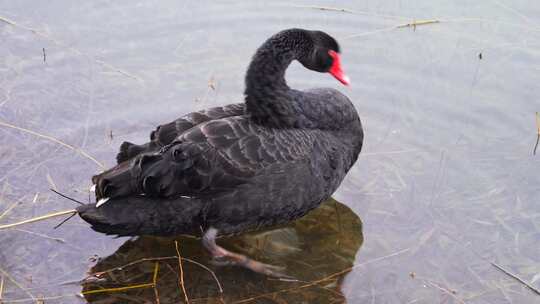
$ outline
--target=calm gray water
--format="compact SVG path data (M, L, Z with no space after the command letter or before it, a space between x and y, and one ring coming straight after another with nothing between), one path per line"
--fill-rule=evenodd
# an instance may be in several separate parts
M210 267L224 286L221 295L210 273L186 259L184 273L186 292L193 303L481 303L538 303L540 297L494 266L492 262L540 289L540 155L532 156L536 135L535 112L540 110L540 5L535 1L360 1L298 1L269 4L265 1L2 1L0 8L0 225L74 207L73 203L50 193L52 187L86 202L91 176L102 169L80 151L84 151L106 166L112 165L118 145L125 140L144 142L155 125L169 121L193 110L242 101L244 71L254 50L270 35L289 26L324 30L340 40L344 68L352 80L351 88L343 87L328 75L313 73L294 63L286 74L291 87L331 86L339 89L352 99L365 124L365 146L359 159L334 197L341 203L331 201L302 221L271 231L221 241L222 245L284 267L302 282L280 282L239 269L211 266L197 241L181 238L112 238L94 232L78 217L54 230L61 217L0 232L0 292L3 303L32 303L43 297L45 303L148 303L156 300L156 289L161 303L184 301L184 295L178 285L178 266L174 244L177 239L183 257ZM152 283L157 261L157 288L145 287L91 294L87 291ZM4 123L56 138L74 147L75 151L38 135L8 127ZM441 22L397 29L400 24L435 19ZM167 259L146 261L115 269L127 263L159 257ZM81 282L89 273L104 272L99 277ZM319 10L311 6L342 8L346 11Z

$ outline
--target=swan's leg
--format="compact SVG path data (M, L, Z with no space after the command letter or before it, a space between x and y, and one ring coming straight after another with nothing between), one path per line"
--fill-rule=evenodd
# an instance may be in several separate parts
M251 270L255 272L278 278L291 279L293 278L282 273L285 267L280 267L259 262L241 254L229 251L216 244L217 229L213 228L209 228L205 233L202 239L202 242L204 246L212 256L212 261L214 264L222 266L227 265L240 266Z

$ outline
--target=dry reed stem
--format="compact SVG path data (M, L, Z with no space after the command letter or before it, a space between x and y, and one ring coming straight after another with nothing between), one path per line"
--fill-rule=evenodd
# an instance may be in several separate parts
M249 298L233 302L234 304L251 302L256 300L262 298L281 293L290 291L294 291L308 287L310 287L349 272L356 268L392 257L399 255L406 252L410 250L410 248L406 248L391 254L384 256L359 264L347 268L320 279L312 281L306 284L295 287L280 290L273 292L263 294Z
M349 35L344 37L340 37L341 40L346 40L359 37L367 36L379 33L390 31L392 31L396 29L396 26L389 26L391 27L387 27L378 29L372 31L359 33L357 34Z
M320 10L325 11L334 11L339 12L354 13L354 11L347 9L343 8L329 7L323 6L305 5L292 5L292 7L303 8L307 8Z
M0 220L5 216L14 208L19 204L22 202L22 198L18 200L7 208L1 215L0 213ZM24 196L23 197L24 199Z
M54 300L68 297L75 297L79 296L79 298L81 294L66 294L64 295L53 296L47 297L41 297L37 300L40 301ZM30 298L23 298L19 299L15 299L7 301L7 303L20 303L34 301L38 302L34 299Z
M496 5L519 17L529 24L533 24L529 18L525 15L521 13L517 10L502 3L496 0L491 1Z
M134 289L136 289L152 287L156 296L156 300L158 304L160 303L156 287L158 274L159 270L159 262L156 262L154 268L152 283L146 283L140 284L121 287L101 289L91 290L82 292L83 295L111 292L116 292Z
M2 126L18 130L50 141L54 142L75 152L83 156L97 164L100 168L105 169L104 164L100 162L90 155L81 149L66 143L58 139L48 135L41 134L31 130L13 125L5 122L0 121L0 126Z
M217 275L210 269L206 266L200 263L190 259L182 257L182 259L187 261L193 264L197 265L202 268L209 272L212 276L217 286L220 293L221 294L223 293L223 289L221 284L217 277Z
M159 293L157 287L157 281L159 269L159 263L157 260L155 263L153 279L153 287L156 300L156 304L160 304L159 295Z
M165 256L167 257L144 258L116 267L112 268L102 271L89 274L90 275L84 279L86 279L93 276L98 277L104 274L123 269L143 262L152 261L160 261L165 260L178 259L178 256ZM200 267L204 269L210 273L215 281L220 293L223 293L223 289L221 284L216 275L213 271L206 266L189 258L181 257L181 259L187 262L191 263Z
M16 231L23 232L41 237L62 243L64 243L65 245L66 241L64 239L52 237L45 234L40 233L27 230L23 229L15 228L14 230Z
M71 210L66 210L45 215L29 219L14 223L10 224L0 225L0 230L6 229L14 227L25 224L39 221L47 219L58 216L60 216L68 214L77 213L77 210L73 209Z
M536 118L537 134L537 138L535 146L533 150L533 155L536 155L536 153L540 140L540 115L537 111L536 113Z
M416 28L416 26L423 25L438 23L440 23L440 21L435 19L432 19L428 20L424 20L416 21L416 20L411 23L401 24L402 25L397 25L396 28L400 28L411 27Z
M538 295L540 295L540 290L536 288L516 275L510 272L494 262L490 262L491 266L492 265L504 273L513 278L519 282L524 285L529 289Z
M1 268L0 269L0 274L1 272L4 279L4 277L6 278L10 281L16 286L23 291L35 302L37 301L36 297L27 289L19 283L16 280L12 278L10 274Z
M143 262L150 261L157 261L166 260L177 259L177 256L168 256L164 257L146 258L142 258L138 260L131 262L128 263L121 266L116 267L101 271L92 273L89 274L83 281L91 277L98 277L104 274L124 269L124 268L132 266Z
M494 20L485 18L475 18L466 17L462 18L442 19L437 19L437 22L452 22L456 23L465 22L471 22L492 23L501 24L507 26L511 26L525 29L533 31L540 31L540 27L537 26L525 25L522 23L518 23L498 20ZM301 5L292 5L292 7L305 8L317 9L322 10L328 10L344 12L350 13L358 15L363 15L373 17L383 18L390 19L399 19L403 20L412 19L410 16L404 16L384 14L375 13L370 11L354 10L344 9L340 8L326 7L315 6ZM363 34L358 34L358 36L363 36ZM516 13L515 9L513 12ZM518 15L523 16L518 13Z
M383 15L362 11L355 11L343 8L329 7L324 6L306 5L292 5L292 7L305 8L315 9L323 11L332 11L366 15L376 17L390 18L397 19L411 19L403 16ZM388 31L400 28L411 27L415 30L417 26L431 24L442 22L440 20L432 19L427 20L423 20L417 21L415 20L412 22L389 27L376 30L359 34L344 37L344 39L348 39L361 36L369 35L381 32Z
M401 24L387 27L374 30L368 32L364 32L347 36L341 38L344 40L348 40L348 39L371 35L383 32L387 32L392 31L396 29L408 27L413 27L414 31L415 30L417 25L423 25L443 22L444 21L432 19L434 20L431 20L414 21L410 23Z
M438 289L444 293L449 295L453 298L459 303L462 304L466 304L466 302L462 299L456 296L456 291L443 286L439 283L435 282L429 278L417 276L415 275L411 275L412 278L421 280L426 284L428 284L437 289Z
M540 32L540 27L536 26L524 25L523 23L519 23L483 18L466 17L462 18L454 18L448 19L440 18L436 20L439 22L448 22L459 23L470 22L489 23L493 23L525 29L536 32ZM409 20L413 18L410 16L401 16L397 15L381 14L370 11L364 10L353 10L337 8L328 8L331 10L345 12L354 14L380 18L391 19ZM321 10L321 7L317 6L299 5L291 5L292 7L305 8L317 9ZM376 30L371 32L358 34L351 37L362 36L374 33L381 31L382 30ZM397 27L394 26L390 29L394 29Z
M327 287L323 285L318 285L321 283L318 283L314 285L321 289L329 292L335 295L336 296L340 297L343 299L345 299L345 295L340 291L332 289L332 287ZM306 281L300 280L295 279L293 282L292 280L289 282L307 283L311 283L310 281ZM268 280L283 281L287 282L287 280L278 279L274 279L268 278Z
M2 303L2 297L4 286L4 276L2 276L4 275L0 276L0 303Z
M537 130L537 134L540 135L540 113L538 112L536 112L536 122Z
M214 272L206 266L193 260L186 258L182 257L182 259L186 261L196 265L204 269L210 273L215 281L217 286L220 293L221 294L223 294L223 289L220 282L217 277L215 273L216 272ZM173 273L175 272L173 268L168 264L165 265L168 266ZM221 296L220 296L219 300L223 303L223 300ZM192 304L195 300L196 302L196 299L192 299ZM175 259L178 257L174 256L173 258Z
M436 288L449 295L461 304L466 304L463 300L456 296L453 291L438 284L429 280L425 282Z
M184 281L184 275L182 263L182 259L180 253L178 243L179 242L175 241L175 247L177 254L178 261L180 272L180 286L183 292L186 303L190 304L189 303L189 299L185 288Z
M140 284L122 287L111 288L92 290L82 292L83 295L111 292L116 292L134 289L145 288L152 287L155 285L152 283L143 283L145 284Z
M38 36L42 37L58 46L72 51L87 58L92 60L98 64L108 69L125 76L136 80L142 82L144 81L140 78L122 70L116 67L101 60L96 59L85 53L73 47L68 46L61 42L56 40L41 32L33 28L28 27L23 25L21 25L14 21L1 16L0 15L0 20L14 27L22 29L27 30Z
M49 173L47 173L46 176L47 181L48 181L50 186L53 191L58 191L58 189L55 182L54 181Z

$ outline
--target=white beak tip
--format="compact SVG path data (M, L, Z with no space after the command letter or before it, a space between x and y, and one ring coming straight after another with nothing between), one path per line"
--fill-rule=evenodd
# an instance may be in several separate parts
M109 201L110 198L101 198L96 204L96 208L97 208L104 204L108 201Z

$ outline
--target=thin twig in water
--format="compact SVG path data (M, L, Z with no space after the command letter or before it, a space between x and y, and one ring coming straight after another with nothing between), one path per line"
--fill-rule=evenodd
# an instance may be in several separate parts
M56 241L62 243L66 243L66 241L64 239L52 237L47 235L36 232L31 231L23 229L17 228L16 228L13 230L23 232L34 235L42 237L48 239Z
M537 111L536 114L536 118L537 134L537 138L535 146L533 151L533 155L536 155L537 148L539 144L540 140L540 115Z
M2 274L0 277L0 303L2 303L2 297L4 286L4 277Z
M158 292L157 285L157 281L159 269L159 263L157 260L155 263L153 279L153 287L156 300L156 304L160 304L159 294Z
M57 229L58 228L66 222L75 216L78 213L74 213L72 214L65 219L60 222L60 223L53 227L53 229Z
M152 261L159 261L166 260L177 259L177 256L166 256L166 257L144 258L116 267L97 272L91 273L86 277L83 281L88 279L92 277L99 277L105 274L116 271L120 271L126 268L143 262Z
M79 154L89 159L95 163L100 167L104 170L105 168L104 164L103 164L87 153L81 149L66 143L55 138L54 137L38 133L34 131L24 128L20 127L4 122L0 121L0 126L2 126L18 130L23 132L28 133L41 138L49 140L74 151Z
M317 283L315 286L319 288L327 291L334 294L335 295L342 298L345 298L344 294L339 291L332 289L332 287L328 287L323 285L324 284ZM281 278L268 278L269 281L276 281L289 282L308 283L312 283L309 281L305 281L296 279L292 280L285 279Z
M331 7L320 6L308 5L293 5L293 7L303 8L307 8L320 10L325 11L334 11L339 12L354 13L354 11L348 9Z
M312 281L306 284L295 287L280 290L273 292L262 294L249 298L233 302L234 304L252 302L258 299L281 293L290 291L294 291L316 285L320 283L339 276L343 274L347 273L356 268L392 257L399 255L406 252L410 250L410 248L406 248L391 254L384 256L362 263L347 268L320 279Z
M217 275L210 269L206 266L200 263L190 259L182 257L182 260L184 260L191 263L196 265L204 269L210 273L215 281L220 293L223 293L223 289L221 284L217 277Z
M460 303L462 304L466 304L463 300L459 298L455 295L455 291L450 290L434 282L430 281L427 281L425 282L436 288L449 295Z
M90 277L98 277L106 273L109 273L114 271L121 270L126 268L143 262L152 261L160 261L165 260L178 259L178 256L165 256L167 257L144 258L116 267L112 268L102 271L89 274L89 275L86 279ZM181 259L185 261L196 265L204 269L210 273L213 277L215 281L220 293L223 293L223 289L221 284L216 275L213 271L206 266L189 258L181 257Z
M0 272L2 275L2 276L6 278L10 281L16 286L27 294L34 302L36 301L36 297L27 289L24 287L14 279L11 276L11 275L1 268L0 267Z
M436 23L440 23L440 21L435 19L430 19L432 20L426 20L414 21L411 23L402 24L395 27L398 28L413 27L415 30L417 26L422 25L432 24Z
M394 26L389 26L391 27L382 28L371 31L359 33L351 35L346 36L339 39L346 40L359 37L368 36L375 34L384 32L391 31L395 30L397 28Z
M6 215L15 207L22 202L22 198L20 199L11 205L1 214L0 215L0 219L1 219Z
M142 284L134 285L129 286L112 288L83 291L82 294L84 295L100 293L113 292L125 291L126 290L144 288L153 287L153 283L146 283Z
M46 297L40 297L38 300L42 301L53 300L69 297L80 297L81 294L66 294L62 295ZM19 299L10 299L8 303L18 303L31 302L33 301L37 303L36 299L28 298L21 298Z
M520 278L516 275L511 273L510 272L494 262L490 262L491 266L492 265L504 273L513 278L524 285L532 291L538 295L540 295L540 290L539 290L527 282Z
M334 207L337 221L338 225L339 239L341 238L342 232L342 226L340 214L338 208L337 201L334 200Z
M532 25L534 25L534 24L526 15L511 7L507 6L500 2L495 0L493 0L491 1L495 3L494 4L502 8L519 17L528 23Z
M39 192L37 192L34 197L32 201L32 204L35 204L36 203L39 196Z
M54 181L49 173L48 174L47 172L46 177L49 183L52 188L50 189L57 189L56 183Z
M72 47L52 38L45 34L33 28L28 27L20 24L12 20L0 16L0 20L14 27L30 31L36 35L46 39L57 45L61 47L72 51L87 58L92 60L102 66L108 69L128 77L136 80L140 82L144 81L140 78L130 74L101 60L96 59L85 53L76 48Z
M536 127L538 134L539 136L540 134L540 112L536 112Z
M95 62L115 72L125 76L131 78L140 82L144 82L143 79L142 79L137 76L133 75L110 64L98 59L94 59ZM72 50L86 57L90 58L90 56L76 49L70 48Z
M393 19L408 20L412 18L405 16L392 15L375 13L370 11L364 11L356 9L356 10L345 9L339 8L327 7L303 5L289 5L292 7L303 8L307 8L321 10L328 10L342 12L346 12L351 14L362 15L373 17L388 19Z
M182 259L179 250L178 242L176 240L175 243L175 248L177 253L178 261L180 272L180 286L183 292L186 303L190 304L189 303L189 299L186 290L185 291L184 278L183 272Z
M68 210L52 213L45 215L29 219L14 223L10 224L0 225L0 230L14 227L25 224L39 221L47 219L58 216L60 216L72 213L77 213L77 210L73 209L72 210Z
M416 30L416 26L436 23L440 23L442 21L433 19L433 20L414 21L410 23L400 24L395 26L391 26L374 30L372 31L355 34L343 37L344 40L348 40L348 39L371 35L383 32L392 31L396 29L408 27L413 27L414 30Z
M65 198L77 203L81 205L85 205L85 204L75 199L63 194L58 191L54 189L50 188L51 191Z

